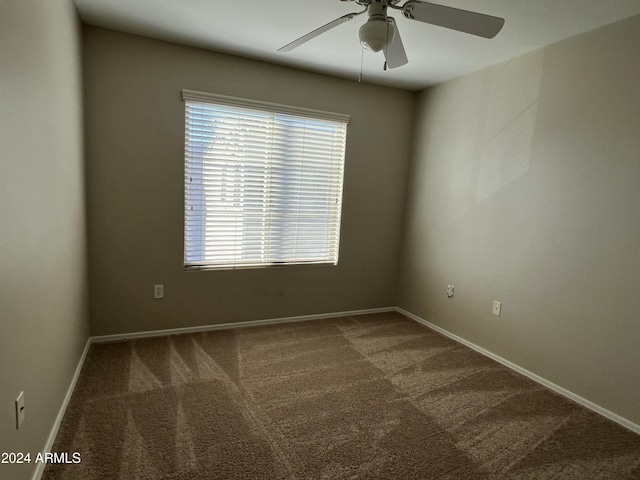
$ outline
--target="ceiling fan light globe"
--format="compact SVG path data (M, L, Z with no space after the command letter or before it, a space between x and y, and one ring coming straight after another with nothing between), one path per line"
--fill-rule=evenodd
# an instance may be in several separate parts
M359 36L362 46L375 52L381 51L384 48L392 41L395 33L395 29L393 25L385 19L376 19L370 18L359 30Z

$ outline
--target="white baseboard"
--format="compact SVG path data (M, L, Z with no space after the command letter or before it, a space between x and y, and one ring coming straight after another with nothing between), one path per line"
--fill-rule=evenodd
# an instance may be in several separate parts
M91 338L91 343L100 343L127 340L137 338L142 338L199 332L259 326L324 319L331 318L366 314L390 312L396 311L396 307L384 307L379 308L338 312L321 314L287 317L229 323L169 329L148 331L120 334L97 336Z
M43 452L51 452L54 443L71 398L76 386L78 379L86 358L91 342L91 338L88 338L83 351L78 363L66 394L51 431L47 439ZM40 480L45 469L47 463L37 463L37 467L32 478L34 480Z
M634 432L640 434L640 425L634 423L572 392L549 381L485 349L419 317L397 306L396 311L429 328L488 357L521 374L573 401L609 419Z

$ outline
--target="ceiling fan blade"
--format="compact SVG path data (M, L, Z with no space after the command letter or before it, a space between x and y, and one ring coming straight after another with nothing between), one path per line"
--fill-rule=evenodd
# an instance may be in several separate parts
M288 52L299 46L328 31L333 28L338 26L354 18L364 12L353 13L347 14L320 27L305 35L282 47L277 50L279 52Z
M390 44L384 50L385 57L388 68L396 68L404 65L408 63L408 61L401 37L396 23L393 17L388 17L388 21L392 23L395 30L394 36Z
M402 8L404 16L408 18L478 36L486 38L493 38L499 33L506 21L502 18L441 5L423 2L416 0L409 0Z

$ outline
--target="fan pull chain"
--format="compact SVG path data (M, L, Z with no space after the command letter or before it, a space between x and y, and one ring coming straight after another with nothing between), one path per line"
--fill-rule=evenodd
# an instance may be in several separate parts
M389 45L389 22L390 21L386 20L386 42L384 47L385 53L384 51L385 59L383 70L386 71L387 69L388 47Z
M359 83L362 83L363 69L364 48L365 47L361 47L361 63L360 67L359 80L358 78Z

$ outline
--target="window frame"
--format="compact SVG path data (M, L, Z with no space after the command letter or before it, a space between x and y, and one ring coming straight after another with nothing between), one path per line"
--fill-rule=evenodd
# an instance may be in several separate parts
M184 235L183 266L186 271L275 268L311 265L337 265L339 257L342 222L342 205L344 193L344 172L346 161L347 128L350 119L349 115L274 103L184 89L182 93L185 108L184 199L183 221ZM330 168L339 167L339 176L337 182L334 186L337 200L337 205L335 213L327 217L326 222L334 222L335 232L330 237L335 239L335 243L330 238L325 245L327 252L326 258L320 261L302 261L295 259L284 261L266 261L264 255L260 255L261 262L244 262L235 257L228 262L216 261L207 261L203 258L200 262L188 261L189 234L188 229L188 199L190 174L186 171L196 163L189 156L189 123L188 116L190 106L189 102L198 102L211 104L215 106L258 111L274 116L280 114L307 118L312 121L325 122L334 122L341 124L344 131L341 140L341 157L338 165L334 158L325 162ZM272 163L283 160L279 157L265 162L266 169L272 168ZM330 231L331 223L326 223L325 228L325 234ZM296 228L301 229L300 216L296 220ZM265 193L265 202L270 202L272 197ZM263 232L260 237L264 243L266 237ZM272 235L270 228L267 236Z

